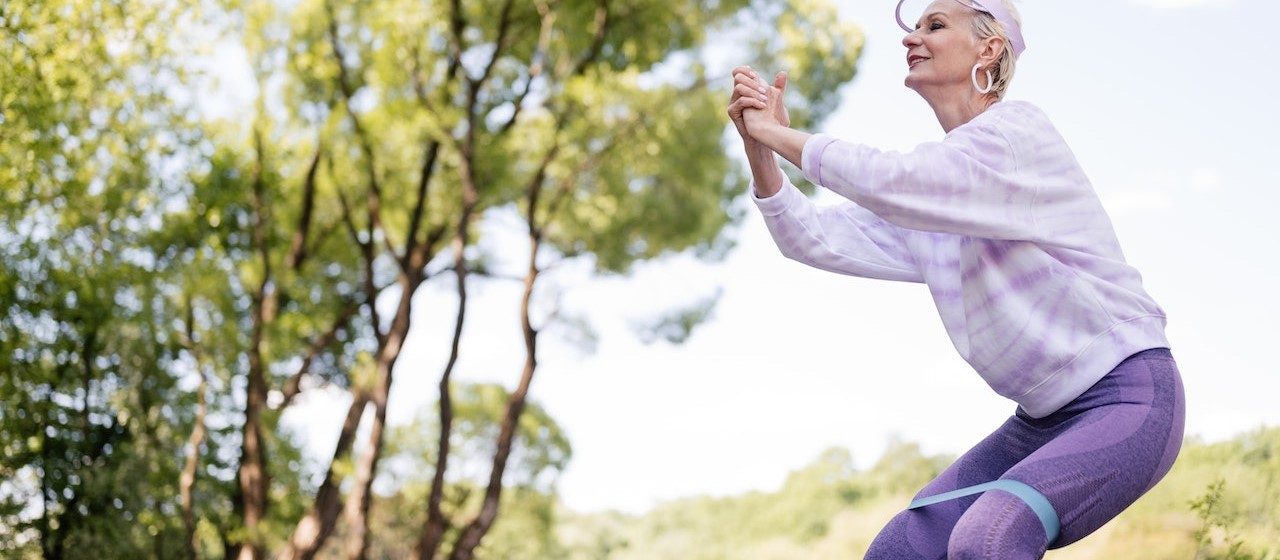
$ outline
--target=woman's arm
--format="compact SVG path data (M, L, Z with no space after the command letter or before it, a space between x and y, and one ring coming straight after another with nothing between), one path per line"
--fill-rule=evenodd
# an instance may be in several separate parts
M1049 215L1065 215L1079 210L1076 189L1067 188L1037 201L1040 185L1056 183L1070 184L1069 180L1055 176L1038 177L1033 169L1020 169L1011 145L1001 132L987 125L970 125L956 129L941 142L924 142L909 152L883 151L858 143L843 141L826 134L814 134L802 149L802 171L806 178L870 210L883 219L905 228L995 239L1039 240L1042 236L1034 214L1037 204L1050 211Z
M758 198L766 198L776 195L783 186L784 176L777 162L777 158L773 150L761 144L754 147L747 147L747 153L748 161L752 175L753 195Z
M857 143L841 141L827 134L811 134L790 128L778 118L774 109L782 105L782 91L775 89L767 92L764 109L747 109L742 112L743 123L750 138L784 157L801 170L807 179L848 199L894 225L911 229L999 239L1038 240L1044 235L1036 221L1036 210L1053 217L1081 211L1080 189L1070 188L1071 181L1056 176L1038 177L1029 170L1020 169L1010 141L990 124L964 126L954 130L941 142L925 142L910 152L882 151ZM1075 161L1067 151L1050 163L1058 170ZM1043 125L1032 130L1047 138ZM1051 189L1040 197L1042 189ZM1045 160L1036 164L1047 167ZM772 181L765 186L771 191Z
M744 65L733 69L734 86L727 112L742 138L753 179L753 194L761 198L767 198L779 192L783 179L774 151L751 136L747 129L745 113L749 111L769 112L773 119L785 126L790 123L787 111L780 101L786 86L786 73L781 71L776 77L773 87L766 84L752 68ZM772 95L774 103L768 104Z
M779 123L761 118L753 121L754 117L764 116L751 114L764 112L749 110L744 113L747 123L748 131L755 140L785 158L798 168L802 168L802 153L804 145L812 134L792 129Z
M775 149L799 167L802 149L809 134L789 129L789 119L781 101L786 85L786 73L779 72L772 88L765 86L756 73L748 67L735 68L735 91L728 111L743 138L752 176L750 198L760 209L770 233L784 256L819 269L861 277L920 283L924 280L907 245L902 229L879 218L869 211L850 202L819 208L789 181L778 165Z
M781 155L797 167L801 167L801 156L803 147L810 134L788 128L790 123L784 103L788 77L785 71L779 73L775 76L774 87L767 87L757 74L748 69L749 73L746 77L751 80L743 80L744 85L753 85L761 89L763 108L760 102L755 102L752 107L743 109L741 113L743 128L755 144ZM774 180L756 182L771 191L761 196L767 196L778 191L774 186L782 184L773 173L776 169L776 161L772 158L757 157L751 160L753 173L757 178Z
M751 195L753 201L759 208L769 231L782 254L788 258L816 268L837 273L867 278L923 283L924 278L907 243L907 232L849 201L820 207L802 193L778 170L782 185L777 193L767 198Z

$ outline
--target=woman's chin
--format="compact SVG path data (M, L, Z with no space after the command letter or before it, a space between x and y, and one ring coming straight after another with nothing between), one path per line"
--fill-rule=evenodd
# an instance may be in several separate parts
M919 92L923 88L929 88L937 85L936 80L932 80L927 76L921 75L910 71L905 77L903 82L906 87Z

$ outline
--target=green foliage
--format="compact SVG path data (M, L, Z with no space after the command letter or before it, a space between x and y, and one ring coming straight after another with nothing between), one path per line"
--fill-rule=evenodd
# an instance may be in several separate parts
M510 393L499 384L456 384L453 390L453 413L449 473L479 485L487 483L488 470ZM566 467L572 454L572 447L562 430L537 402L527 402L519 423L506 475L506 484L549 492L553 490L555 477ZM439 403L425 410L410 423L392 429L386 447L389 462L398 462L394 470L403 483L429 482L435 467L439 429Z
M599 152L565 155L564 164L552 170L552 182L576 187L564 210L564 217L548 231L549 240L558 250L569 254L592 253L601 271L625 272L634 261L695 247L704 252L711 252L718 232L736 215L728 213L729 201L740 193L744 179L731 171L718 135L704 134L698 131L723 130L723 93L709 91L689 92L671 84L649 89L639 86L639 73L633 69L615 74L586 77L570 83L567 103L590 118L568 131L564 142L574 146L604 145ZM587 172L577 170L596 160Z
M574 516L558 529L568 548L568 559L625 559L630 560L679 557L692 559L818 557L813 551L847 539L847 530L841 526L843 513L877 504L887 498L902 499L901 493L884 494L880 487L885 481L902 478L905 485L918 478L933 479L950 461L949 457L920 455L918 447L894 439L882 460L867 471L858 472L847 449L826 449L812 463L790 474L781 489L775 492L749 492L741 496L684 498L663 504L643 516L631 517L614 513ZM850 557L849 549L836 557Z
M1241 550L1245 543L1232 533L1232 526L1237 517L1235 513L1223 512L1224 503L1222 498L1225 479L1220 478L1209 486L1208 492L1203 496L1192 501L1190 505L1191 509L1197 513L1203 524L1193 535L1197 543L1196 560L1251 560L1255 557ZM1212 533L1219 529L1223 534L1222 538L1224 551L1217 553Z
M527 402L519 423L512 453L506 472L499 517L478 551L480 558L507 558L514 559L555 557L560 547L554 533L556 480L572 457L572 448L561 428L537 402ZM427 409L410 424L394 427L387 443L387 463L392 489L377 497L372 527L374 546L390 557L403 557L415 544L425 519L426 504L435 467L439 434L439 406ZM496 438L510 393L497 384L459 384L453 391L453 425L446 487L442 508L448 520L449 534L453 534L475 514L483 497Z
M859 494L868 498L900 495L904 493L913 495L949 465L952 460L942 456L925 456L920 449L918 444L905 441L895 435L890 437L886 450L869 471L858 479L859 484L858 489Z
M180 353L167 325L172 313L152 254L137 249L158 226L173 195L170 169L192 134L183 106L168 98L166 88L181 80L177 48L166 40L165 32L189 29L192 22L179 3L158 1L66 2L7 2L0 6L0 175L0 254L5 262L0 285L0 481L0 552L21 557L161 557L180 554L182 538L175 491L181 446L192 416L177 375L172 374Z
M599 271L626 272L637 261L684 250L717 260L732 246L727 226L742 215L734 203L747 181L723 151L728 67L709 70L700 52L709 37L747 20L781 29L781 43L761 44L730 63L789 65L796 125L810 127L835 108L837 86L852 77L862 38L852 27L827 25L835 12L827 1L646 0L611 3L607 19L594 0L513 1L505 33L495 23L504 1L460 1L465 27L458 45L449 1L352 1L12 0L0 3L0 292L0 549L18 556L183 557L188 543L177 483L188 452L199 453L193 498L197 555L217 558L245 539L276 549L309 504L316 470L279 422L287 387L307 355L305 386L367 387L373 383L373 355L381 341L369 303L338 328L352 307L397 289L406 264L388 253L456 225L464 183L474 182L479 196L469 250L476 248L485 211L519 209L554 258L590 258ZM481 549L492 558L561 554L552 532L556 475L569 460L569 443L543 411L531 405L523 416L500 518ZM494 421L508 395L497 387L466 388L456 434L460 477L449 483L457 514L475 506L495 439ZM206 101L196 57L237 44L245 49L257 101L224 122L202 117L193 103ZM258 362L269 399L260 419L268 496L263 523L250 532L238 514L247 380ZM713 312L714 297L667 317L653 328L675 343ZM400 521L422 503L420 480L374 508ZM560 324L586 348L595 345L587 317L574 317ZM187 440L196 429L198 396L204 398L208 434L193 450ZM796 523L796 534L819 535L825 522L815 513ZM502 54L483 81L481 64L502 32ZM425 460L434 440L428 439L403 448ZM439 144L434 174L423 177L431 146ZM422 223L410 217L424 191ZM360 244L376 250L366 271ZM436 272L442 264L427 260L416 273ZM466 62L447 77L451 56ZM354 208L345 220L340 195Z
M711 318L715 307L723 293L723 289L718 289L711 296L705 297L684 308L670 311L650 322L634 324L632 327L644 343L649 344L661 338L672 344L681 344L689 338L696 327Z
M687 498L660 505L644 515L630 516L614 512L593 514L564 513L557 530L567 550L565 556L542 556L575 560L644 560L666 558L777 560L788 558L835 559L861 556L880 529L909 502L915 492L949 465L953 457L922 455L917 445L894 438L883 456L868 471L854 471L847 450L829 449L811 464L790 474L781 490L772 493L750 492L740 496ZM1223 442L1208 444L1188 440L1170 473L1147 494L1099 531L1063 549L1049 551L1045 558L1057 560L1111 558L1275 560L1280 557L1280 507L1280 490L1274 482L1280 473L1280 427L1249 432Z

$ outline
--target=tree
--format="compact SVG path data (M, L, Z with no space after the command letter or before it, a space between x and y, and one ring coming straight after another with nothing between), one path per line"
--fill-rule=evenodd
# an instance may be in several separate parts
M260 21L246 28L246 37L263 41L274 60L287 60L289 71L279 87L280 125L295 128L311 119L337 119L323 176L334 188L344 229L362 264L360 303L375 343L352 385L353 397L334 458L310 508L291 535L284 557L314 556L343 514L349 529L347 557L361 558L367 548L367 519L386 426L385 409L400 348L411 325L414 293L431 276L449 268L456 276L460 302L454 339L461 337L475 222L488 209L519 204L527 216L530 242L522 317L527 359L498 439L485 499L451 555L467 559L496 519L505 465L536 365L537 318L529 316L544 246L564 259L594 257L601 272L625 272L634 261L692 248L711 258L730 246L722 232L735 216L728 209L746 181L729 163L721 144L723 92L710 90L705 63L697 59L709 28L724 27L755 17L779 28L785 41L755 45L809 72L809 82L795 89L797 125L809 123L828 112L838 84L851 78L861 39L848 27L829 26L835 11L824 2L764 3L747 8L746 2L539 2L491 1L339 3L314 0L277 14L259 3L245 5ZM440 549L443 523L439 507L444 484L436 482L425 506L428 512L418 555L431 558ZM441 376L441 447L435 476L446 477L452 412L449 388L456 352ZM681 58L693 56L680 83L647 84L659 64ZM355 433L367 407L372 407L370 439L360 454L351 456ZM337 490L347 457L354 457L354 482L344 499ZM449 238L451 264L428 268ZM396 302L387 317L377 304L384 294Z
M0 551L50 558L97 556L162 557L181 553L183 531L175 516L178 473L173 457L189 419L177 377L170 375L179 351L166 326L171 315L154 255L141 249L175 195L173 162L193 134L182 105L169 98L166 87L183 80L179 48L168 41L159 22L180 33L195 24L177 2L120 0L109 5L73 0L47 2L6 2L0 9L0 127L0 250L5 262L0 287L0 473Z
M718 259L732 245L725 233L746 179L723 152L729 67L711 68L704 58L708 38L753 25L777 31L734 43L735 63L791 67L793 122L808 127L831 110L838 85L851 78L862 40L824 1L644 0L389 0L377 2L222 0L190 6L169 0L60 1L0 5L5 80L0 85L0 243L7 267L0 277L3 459L0 472L18 482L0 489L6 548L27 550L34 541L46 556L116 552L123 556L257 558L277 549L285 557L313 557L343 517L346 556L361 559L369 548L369 515L386 436L386 406L420 286L449 272L459 294L451 356L440 375L436 464L419 506L424 513L415 554L470 559L496 526L501 507L548 511L549 490L502 495L518 451L542 331L570 320L538 295L545 271L575 259L591 260L600 274L625 274L635 262L682 251ZM451 382L467 312L468 284L501 274L475 255L481 217L495 209L519 209L529 237L520 316L526 360L497 424L486 475L465 509L446 514L452 433L466 426L453 402ZM206 26L218 26L244 45L257 88L254 106L227 123L204 119L182 103L199 90L186 65L208 41L177 42L172 37L200 37ZM315 489L301 473L297 446L278 420L299 392L324 383L344 387L353 399L332 457ZM684 335L710 313L710 302L677 320ZM369 438L360 450L355 437L368 410Z
M502 488L502 475L516 424L537 366L537 333L531 311L533 295L541 270L558 263L540 264L544 242L561 261L590 255L601 272L624 272L636 261L690 248L713 258L727 248L720 232L735 216L725 211L744 183L719 155L719 140L696 131L722 129L719 117L720 96L708 89L704 66L698 61L689 66L690 81L653 87L642 85L641 74L675 52L696 47L702 27L713 26L738 13L739 4L693 5L669 13L703 13L707 19L687 29L659 14L667 3L596 4L589 50L579 57L561 50L549 36L560 6L539 2L540 30L524 92L537 77L545 80L546 103L525 110L532 139L521 144L548 146L540 160L535 161L520 201L530 243L520 312L527 359L504 420L483 506L461 534L450 555L451 560L468 560L496 517ZM780 48L781 57L767 57L766 64L786 60L804 69L813 80L801 92L822 92L824 86L851 78L861 40L848 28L821 28L815 23L834 21L834 9L823 3L802 2L776 10L772 22L789 40L783 44L760 43L762 52ZM799 103L797 126L806 126L832 108L832 87L809 103ZM635 37L609 33L614 17L623 21L654 21L654 28L634 27ZM440 527L429 522L418 557L433 558ZM499 45L490 59L491 68L501 55L507 13L504 8L493 43ZM673 49L635 47L651 40L660 44L677 44ZM543 60L557 61L545 76L542 72ZM515 114L523 108L523 93L513 103ZM855 48L835 48L840 39L848 40ZM707 309L692 310L692 316L706 317Z
M568 439L547 412L533 402L522 417L505 483L514 493L502 504L506 512L480 550L489 558L542 558L555 556L560 547L554 536L556 480L571 459L572 449ZM387 442L385 469L390 494L379 495L372 506L370 555L376 557L410 557L426 514L420 506L432 489L440 429L437 409L424 409L412 423L392 429ZM451 471L442 502L447 527L446 536L453 537L460 530L466 514L479 506L489 465L510 394L498 384L462 384L456 390L454 429L451 434ZM340 526L334 537L343 538L345 527Z
M272 495L298 496L298 473L284 471L284 479L272 480L272 452L292 454L294 445L279 433L279 417L306 385L350 384L349 372L359 364L357 287L350 279L357 269L355 252L333 232L340 221L334 208L321 204L318 192L326 189L319 174L324 145L320 131L312 141L292 144L260 118L250 124L248 147L236 149L231 131L219 138L224 145L211 157L209 171L196 175L188 210L168 218L172 235L161 243L171 249L173 265L186 272L181 297L188 309L181 339L200 367L220 370L225 390L243 385L245 392L225 391L222 396L232 411L243 415L238 436L224 443L240 450L231 500L238 528L227 535L226 554L230 557L258 557L278 538L279 528L296 523L301 508L287 508L277 514L271 511Z

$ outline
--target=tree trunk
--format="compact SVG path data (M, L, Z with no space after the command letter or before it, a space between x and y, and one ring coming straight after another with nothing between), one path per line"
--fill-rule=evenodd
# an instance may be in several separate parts
M266 405L267 387L263 352L265 328L274 320L277 292L271 284L272 272L266 229L268 220L265 196L265 154L260 130L254 129L256 155L252 198L253 212L252 244L259 255L262 277L253 298L253 320L250 344L247 350L248 358L245 417L242 433L242 451L238 472L239 505L242 522L247 534L247 539L239 543L235 555L236 560L256 560L264 555L260 547L259 524L265 519L267 506L267 489L266 454L261 425L261 414Z
M502 425L488 485L481 510L460 534L450 556L450 560L474 560L475 549L490 529L497 516L502 488L502 479L513 444L520 416L523 411L531 381L536 368L536 352L537 332L532 327L529 315L530 301L539 271L536 262L541 240L541 235L534 222L531 218L530 223L530 239L531 243L529 263L521 305L521 320L526 349L526 360L521 380L516 390L512 393ZM530 218L536 206L536 193L531 199Z
M397 311L383 345L378 354L377 381L371 400L375 408L374 416L366 452L362 454L356 468L356 482L352 491L347 497L344 510L351 534L347 541L346 554L349 560L363 560L368 544L368 512L371 501L371 487L377 471L385 428L386 408L393 377L393 370L411 323L412 299L421 283L421 274L413 269L401 273L400 282L402 289Z
M266 386L261 358L258 352L251 351L246 403L242 451L238 473L243 523L248 535L247 540L239 544L236 560L254 560L263 556L258 543L258 527L266 515L266 491L268 483L265 465L266 460L261 427L261 412L265 406Z
M374 417L370 432L368 446L356 465L355 484L351 492L347 495L343 510L349 532L345 546L345 552L348 560L363 560L368 546L368 511L371 500L371 487L381 453L381 446L385 425L387 395L386 388L391 379L386 378L386 383L380 382L372 399L374 406ZM384 369L380 363L379 370ZM380 374L386 377L390 374Z
M198 548L195 531L196 527L193 502L193 489L198 467L200 451L205 435L205 419L207 411L206 397L207 381L201 368L201 378L197 390L197 407L193 430L188 442L189 448L187 452L186 461L180 479L180 489L182 513L185 531L186 551L188 559L195 560L198 556Z
M317 553L324 542L332 533L338 516L341 510L339 496L339 483L335 469L336 464L349 453L363 412L368 402L367 394L363 391L356 390L325 477L317 492L313 505L299 522L285 547L277 556L277 560L304 559L309 560Z
M467 245L467 233L475 201L474 192L465 197L458 229L453 244L455 269L459 302L449 357L439 383L439 404L440 426L437 457L427 508L427 517L419 543L415 550L417 560L431 560L435 557L442 542L447 523L440 506L443 496L445 478L450 450L453 410L449 383L452 372L458 358L462 331L466 314L467 297L466 284L467 268L464 249Z

